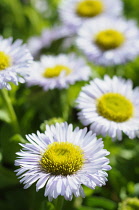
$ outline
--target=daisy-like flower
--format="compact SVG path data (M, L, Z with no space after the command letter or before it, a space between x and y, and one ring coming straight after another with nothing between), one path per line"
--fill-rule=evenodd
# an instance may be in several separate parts
M130 138L135 138L139 125L139 88L132 89L132 80L125 80L119 77L114 76L112 79L106 75L103 80L97 78L91 81L89 85L83 87L77 100L77 107L82 110L78 114L79 118L84 125L91 125L89 128L98 134L102 134L103 136L108 135L114 139L122 140L122 131Z
M59 12L61 18L65 25L67 25L70 27L75 28L75 30L85 21L89 19L91 19L95 17L99 17L103 15L116 16L117 16L121 15L122 11L122 4L121 0L79 0L63 0L60 5Z
M90 68L87 66L82 58L80 58L73 54L67 55L61 54L57 56L42 56L40 62L36 62L32 67L33 71L32 72L28 78L27 83L29 86L36 85L42 86L44 90L52 89L56 88L60 89L63 88L67 88L69 84L73 84L77 81L84 80L88 80L91 73Z
M28 43L27 44L28 48L35 59L36 56L37 57L40 51L43 47L43 45L42 38L38 36L32 36L32 37L28 39Z
M126 21L122 19L103 17L104 18L96 18L95 20L89 21L88 21L80 28L79 32L79 36L77 39L77 44L80 49L86 54L89 60L96 63L96 64L105 65L107 66L112 65L121 64L126 62L129 60L133 60L138 54L139 56L139 31L134 21Z
M76 197L80 196L84 197L84 193L81 184L85 185L93 190L96 186L100 186L104 185L107 180L107 175L106 171L112 168L108 165L109 161L105 156L109 155L109 152L103 148L103 143L102 139L97 139L95 133L93 135L91 131L87 133L87 128L81 129L77 127L74 131L72 124L68 125L65 121L65 123L57 123L56 125L46 126L46 130L44 134L37 132L37 135L33 134L26 136L29 142L30 143L22 144L21 145L24 149L17 153L18 157L15 163L16 166L20 166L20 168L16 170L17 174L20 178L20 182L24 184L25 189L29 187L37 181L36 186L36 191L37 191L45 186L45 190L44 195L48 197L49 201L61 195L67 200L71 200L74 194Z
M63 25L58 25L60 26L55 26L51 28L48 28L43 30L41 35L39 36L32 37L28 40L28 44L27 44L29 49L34 57L36 57L40 52L43 48L49 48L54 41L64 38L71 38L76 33L73 30L68 27Z
M71 29L68 27L64 25L61 25L57 26L52 27L54 28L48 29L43 30L41 37L42 37L42 41L44 46L50 46L50 44L53 43L51 42L62 38L69 37L70 37L75 34L74 29L73 31L71 27Z
M1 37L0 35L0 89L5 88L10 89L11 87L9 83L10 82L14 83L14 84L18 85L18 82L22 83L26 81L24 80L28 74L29 67L32 62L32 57L25 45L22 45L22 41L21 40L17 40L13 43L12 44L13 39L11 38L3 39L2 35Z

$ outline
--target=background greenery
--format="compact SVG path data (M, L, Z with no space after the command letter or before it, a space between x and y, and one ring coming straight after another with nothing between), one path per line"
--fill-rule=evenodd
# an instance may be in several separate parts
M61 91L57 89L45 92L41 88L37 87L27 88L26 85L12 86L12 90L8 92L15 109L19 121L21 132L19 133L14 132L11 126L9 117L5 105L0 96L0 196L0 210L42 210L46 209L50 210L54 210L53 203L47 202L47 198L43 197L44 189L43 189L36 193L35 185L26 190L22 189L24 185L20 184L14 172L14 161L16 157L15 153L20 150L19 142L25 143L25 134L31 133L37 130L43 131L46 123L50 123L52 122L51 118L57 117L74 124L74 126L82 126L77 119L77 111L74 107L75 100L81 88L86 82L77 82L76 84L69 87L69 89ZM112 142L109 137L104 138L105 148L111 152L109 158L112 169L109 173L107 185L101 188L97 187L94 191L88 188L84 187L86 195L85 199L80 198L74 199L70 202L65 203L64 209L71 210L116 210L118 207L118 203L128 197L139 197L139 140L137 139L131 140L124 136L123 140ZM57 8L58 0L42 0L45 5L47 6L45 11L41 8L39 9L36 5L39 0L0 0L0 34L6 38L11 36L15 39L20 38L25 42L32 36L39 36L42 30L55 24L59 23ZM139 58L136 58L135 60L124 65L115 67L105 67L95 66L89 63L92 68L92 77L103 77L104 74L108 74L111 76L115 74L123 77L132 79L134 86L139 86ZM139 14L138 10L139 6L139 0L123 0L124 6L124 15L129 19L133 18L139 23ZM57 53L61 52L56 41L47 51L53 53L53 49L58 49ZM54 99L56 95L58 99ZM74 48L75 51L79 52Z

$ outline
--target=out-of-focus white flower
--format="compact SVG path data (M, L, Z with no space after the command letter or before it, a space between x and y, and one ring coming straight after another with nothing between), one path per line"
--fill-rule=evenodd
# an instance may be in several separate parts
M60 89L63 88L67 88L69 84L73 84L77 81L84 80L88 80L91 73L90 69L84 61L83 59L78 57L74 54L67 55L61 54L57 56L42 56L40 62L34 62L33 66L32 67L32 72L28 78L27 83L29 86L36 85L42 86L44 90L52 89L56 88Z
M97 139L95 133L93 135L91 131L87 133L87 128L81 129L77 127L74 131L72 124L68 125L67 123L57 123L56 125L46 126L46 130L44 134L37 132L37 135L33 134L26 136L29 142L25 144L21 144L23 150L17 153L18 157L15 163L16 166L20 166L20 168L16 170L17 174L20 178L20 182L24 184L25 189L31 186L36 181L36 189L37 191L45 186L45 190L44 195L48 197L49 201L61 195L67 200L71 200L74 194L76 197L80 196L84 197L84 193L81 184L85 185L93 190L96 186L100 186L104 185L107 180L107 175L106 171L112 169L109 165L109 160L105 156L109 155L109 152L102 147L104 147L102 139Z
M122 11L122 4L121 0L67 0L63 0L60 5L59 9L59 13L61 18L65 25L67 25L70 27L74 27L76 31L78 27L85 21L93 18L103 16L101 15L117 16L121 15Z
M54 41L64 38L68 38L72 37L75 33L75 32L72 28L70 29L69 27L62 25L60 26L55 26L51 28L48 28L43 30L41 35L39 36L31 37L28 41L28 47L30 50L33 56L35 57L39 54L41 49L45 48L49 48Z
M48 7L48 4L46 0L34 0L34 4L37 10L43 14L49 12L47 11Z
M25 78L28 76L30 64L32 63L32 59L33 59L29 51L24 44L23 46L22 44L22 40L17 40L13 43L12 44L13 39L11 38L4 39L1 35L0 38L0 89L5 88L10 89L11 87L9 83L10 82L15 83L13 84L18 85L18 82L22 83L25 82Z
M36 57L40 51L43 47L42 39L38 36L34 36L29 39L27 44L29 49L34 57Z
M135 22L131 21L126 21L123 19L112 18L106 17L101 18L103 17L88 21L80 28L80 29L78 33L77 44L80 49L86 54L89 60L98 64L107 66L112 65L121 64L134 59L138 54L139 56L139 30L136 25Z
M124 132L129 138L133 139L137 135L137 131L139 127L139 88L132 89L132 80L125 80L121 78L115 76L111 79L109 76L105 76L103 80L97 78L91 81L89 85L83 87L81 92L77 100L77 107L81 110L78 114L79 118L84 125L91 125L90 128L92 130L96 133L104 136L108 135L114 139L122 140L122 132Z

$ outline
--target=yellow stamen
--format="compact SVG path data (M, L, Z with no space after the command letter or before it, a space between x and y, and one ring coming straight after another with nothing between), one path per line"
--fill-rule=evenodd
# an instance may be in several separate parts
M57 65L53 67L46 68L44 72L43 71L43 76L47 78L51 78L59 76L62 71L65 71L66 76L67 75L71 73L71 69L66 66L62 65Z
M101 13L103 12L103 5L101 0L84 0L82 1L77 4L76 11L77 15L79 15L81 17L85 17L90 18L96 16Z
M112 29L109 29L101 31L96 35L95 39L95 43L103 50L109 50L114 49L119 47L124 43L125 39L124 35L120 32Z
M68 142L55 142L51 144L50 144L43 155L41 160L40 163L44 171L45 171L54 175L61 175L65 176L73 174L80 170L83 165L84 161L83 151L80 147Z
M4 52L0 51L0 70L4 70L9 67L11 66L11 60L10 56L5 54Z
M97 110L100 115L109 120L117 122L123 122L128 120L128 119L132 117L134 109L133 106L132 102L130 100L118 93L106 93L97 100Z

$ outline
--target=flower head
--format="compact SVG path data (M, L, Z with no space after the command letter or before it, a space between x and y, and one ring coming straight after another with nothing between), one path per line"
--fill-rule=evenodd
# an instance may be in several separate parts
M87 20L104 15L114 16L118 16L121 15L122 11L122 2L119 0L114 0L116 1L110 0L67 0L65 1L63 0L61 4L60 5L59 12L60 16L63 21L66 26L67 24L70 28L74 28L76 31L80 25Z
M93 189L97 186L103 186L107 180L107 175L106 171L112 168L108 165L109 161L106 157L109 153L107 150L103 149L103 143L101 139L97 139L95 133L93 135L91 131L87 133L87 128L81 129L77 127L74 131L72 124L68 125L67 123L57 123L56 125L46 126L46 130L44 134L37 132L37 135L34 134L26 136L29 142L30 143L22 144L21 145L24 149L17 153L18 157L15 163L16 166L20 166L20 168L16 170L18 176L20 176L20 182L23 182L25 189L31 186L35 182L37 181L36 186L37 191L45 186L45 191L44 195L47 196L50 201L54 198L56 198L60 195L63 196L67 200L71 200L74 194L76 197L80 196L84 197L84 193L81 185L83 184Z
M32 67L33 71L29 78L27 82L29 86L33 85L37 85L41 86L45 90L57 88L59 88L59 89L68 87L69 84L73 84L77 81L84 80L88 80L89 77L91 73L89 67L85 64L84 60L80 58L73 54L67 55L61 54L57 56L43 56L41 57L41 61L39 62L34 63L34 66Z
M139 56L139 31L134 21L126 21L123 19L104 17L100 17L102 18L97 18L93 20L88 21L84 24L82 26L79 30L78 34L77 43L78 47L86 54L89 60L97 64L108 66L111 65L115 65L124 63L130 60L133 60L138 54Z
M134 138L137 134L138 127L139 123L139 88L132 89L132 84L131 80L125 80L121 78L115 76L111 79L109 76L105 76L103 80L99 79L95 79L88 85L82 88L82 90L77 100L77 107L81 110L78 115L81 122L85 125L91 125L90 129L92 129L95 133L104 135L102 136L108 135L112 137L113 139L116 138L120 140L122 139L122 131L130 137L128 138Z
M53 42L60 39L64 39L65 37L65 41L71 38L73 38L73 36L75 33L73 29L68 27L64 25L60 25L58 26L54 26L51 28L47 28L43 30L40 36L36 36L32 37L28 40L28 48L29 48L31 52L34 57L37 57L42 49L45 48L49 48Z
M19 81L20 82L22 83L26 80L24 80L28 74L29 67L32 62L32 57L25 45L22 45L22 41L21 40L17 40L13 43L12 44L13 39L11 38L5 39L4 40L2 36L0 36L0 89L5 88L9 89L11 88L9 82L11 82L17 85Z

